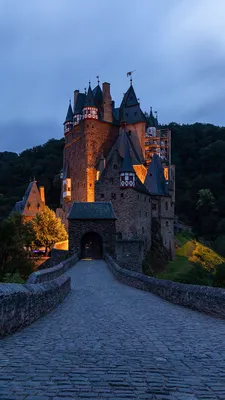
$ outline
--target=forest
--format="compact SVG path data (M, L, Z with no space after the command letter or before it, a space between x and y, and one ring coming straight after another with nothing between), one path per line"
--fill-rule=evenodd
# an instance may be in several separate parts
M225 244L225 165L224 157L225 151L225 128L207 124L196 123L191 125L185 124L181 125L173 122L168 125L172 133L172 161L176 166L176 213L181 221L192 226L194 234L198 237L210 242L216 243L217 251L223 255ZM60 185L57 177L62 166L64 139L51 139L43 145L28 149L19 154L10 152L0 152L0 219L4 219L11 211L16 201L21 199L28 185L29 181L35 177L39 185L45 185L47 205L54 210L59 204Z

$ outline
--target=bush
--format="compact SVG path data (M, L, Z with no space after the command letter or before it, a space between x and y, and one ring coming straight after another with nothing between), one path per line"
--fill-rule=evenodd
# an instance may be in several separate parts
M204 269L200 263L190 263L190 268L184 272L181 271L181 272L177 274L173 280L173 281L188 284L192 284L206 286L212 286L213 281L213 277L211 273L210 273L205 269Z
M221 263L223 264L217 265L216 270L216 272L214 276L214 286L218 287L225 288L225 263Z
M22 284L26 282L23 280L18 272L18 270L16 273L12 274L7 273L3 278L3 283L17 283Z

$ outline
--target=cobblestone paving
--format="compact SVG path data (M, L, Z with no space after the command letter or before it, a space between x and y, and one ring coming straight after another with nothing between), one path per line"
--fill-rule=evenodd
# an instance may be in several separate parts
M6 338L0 342L0 399L25 400L105 399L192 400L211 400L218 399L225 400L225 322L221 320L171 304L151 294L123 285L115 280L104 261L81 261L67 273L71 275L73 288L66 300L54 311L20 332Z

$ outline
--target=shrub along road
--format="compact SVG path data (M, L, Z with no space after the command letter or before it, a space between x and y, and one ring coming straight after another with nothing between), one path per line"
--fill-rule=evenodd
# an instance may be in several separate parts
M123 285L115 280L104 261L80 261L68 273L72 279L72 290L64 302L57 309L25 329L2 340L0 344L0 399L26 399L30 400L69 399L137 399L186 400L225 399L225 340L225 324L222 320L171 304L151 294Z

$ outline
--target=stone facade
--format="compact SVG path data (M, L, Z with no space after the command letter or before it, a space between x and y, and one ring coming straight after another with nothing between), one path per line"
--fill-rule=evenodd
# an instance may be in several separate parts
M100 177L99 181L96 182L95 189L95 197L96 201L112 201L114 211L117 218L116 225L117 238L125 240L141 239L145 244L145 250L150 247L151 243L151 199L150 195L131 188L126 189L120 188L120 171L122 160L117 150L115 150L103 173Z
M116 259L120 267L130 270L140 272L142 272L142 262L144 258L145 252L145 245L143 241L139 240L117 240L116 243Z
M103 254L106 252L110 254L114 254L115 250L115 243L116 233L115 220L107 220L69 220L69 249L70 253L76 253L81 251L81 241L85 234L91 232L99 234L101 236L103 249Z
M146 140L152 121L157 125L157 118L147 118L141 109L132 84L124 95L120 107L116 108L110 93L110 84L105 82L102 89L98 85L92 90L90 84L87 93L74 92L74 110L69 106L64 126L65 142L62 181L61 209L57 209L57 213L73 236L70 240L70 247L72 251L79 248L81 239L78 226L84 227L87 222L71 222L69 228L67 218L74 202L111 202L116 215L116 239L126 241L138 241L143 243L141 252L135 262L135 269L141 271L141 255L143 259L151 246L151 231L152 219L154 215L160 222L160 229L164 245L174 256L174 241L173 232L175 179L171 180L171 168L170 159L160 158L160 154L155 154L159 161L153 156L152 173L148 167L145 151ZM131 159L131 175L134 179L135 185L127 187L122 187L120 170L125 159L127 150ZM122 247L127 254L132 254L130 244L125 246L125 241L123 245L118 245L119 258ZM101 234L101 224L96 221L96 228L91 224L93 232ZM167 172L167 177L162 180L163 166ZM75 235L72 231L77 232L79 239L74 239ZM123 179L128 176L124 169ZM156 192L150 188L157 188ZM168 185L164 185L166 181Z

